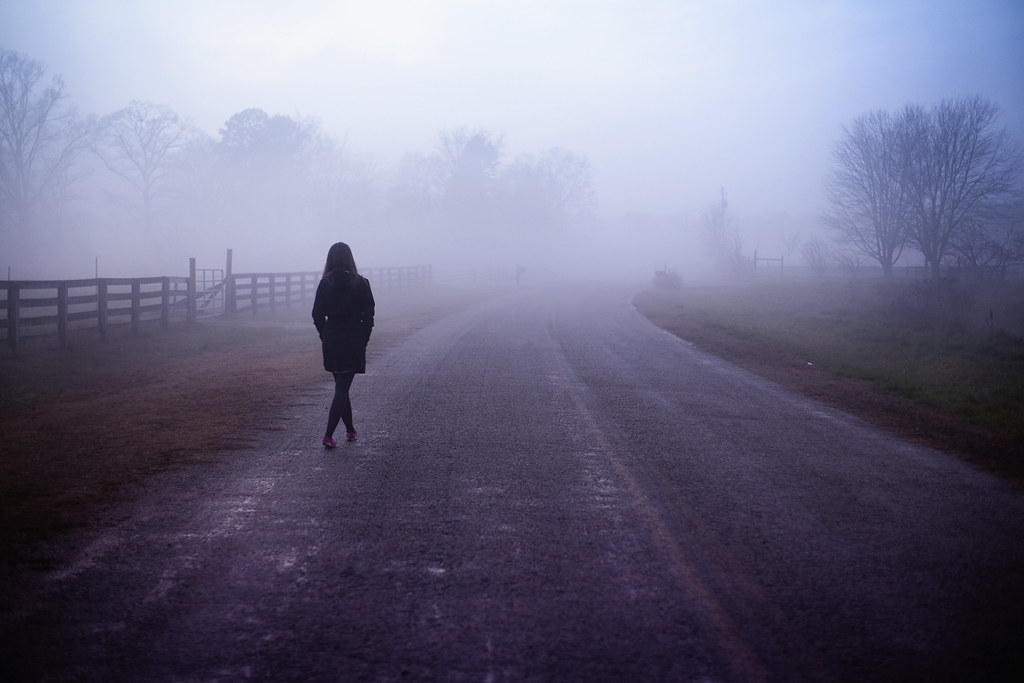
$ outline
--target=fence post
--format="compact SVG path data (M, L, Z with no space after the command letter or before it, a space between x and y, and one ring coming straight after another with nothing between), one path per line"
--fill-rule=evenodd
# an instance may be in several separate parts
M66 281L58 281L58 337L61 348L66 349L68 346L68 285Z
M169 323L170 303L170 277L164 276L161 281L161 323L162 327L167 328Z
M196 323L196 295L197 291L196 282L196 256L188 256L188 285L185 287L187 300L185 307L185 323Z
M107 290L108 288L106 279L97 279L97 319L100 336L102 340L106 340L107 336L107 328L108 324L107 315L108 302L107 297Z
M141 282L137 279L132 282L131 317L131 326L133 334L138 334L140 325L141 311Z
M10 282L8 288L8 297L7 301L8 317L8 340L11 350L16 353L18 349L19 333L19 323L20 307L19 303L20 293L20 286L15 282Z
M235 279L232 272L233 250L228 248L227 252L224 282L225 310L225 315L230 316L235 314L237 310L236 287Z
M196 319L196 298L197 294L196 271L196 261L195 257L190 257L189 262L189 275L187 289L187 299L186 318L187 322L194 322Z

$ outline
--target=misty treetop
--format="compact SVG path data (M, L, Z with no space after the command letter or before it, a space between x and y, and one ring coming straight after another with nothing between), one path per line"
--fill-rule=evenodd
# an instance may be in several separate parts
M169 106L136 100L103 117L83 117L75 110L61 76L46 79L46 66L20 53L0 48L0 245L7 254L48 254L55 248L102 253L103 246L134 242L176 264L187 255L234 246L273 256L275 268L295 268L317 259L323 243L344 239L380 248L390 259L418 262L454 246L509 244L524 255L543 239L547 248L566 237L604 229L596 219L592 168L588 158L558 147L510 158L502 135L463 126L442 130L427 151L407 153L394 168L383 169L324 131L316 117L271 114L254 107L232 114L213 137ZM981 266L1024 259L1024 207L1020 196L1021 154L999 122L999 108L982 97L947 99L933 106L909 105L899 112L873 111L844 126L833 150L834 172L826 183L827 221L842 243L842 250L817 241L800 252L816 273L830 261L853 263L869 257L888 275L909 250L922 254L932 275L948 264ZM727 210L723 199L708 209L697 231L722 272L746 273L749 261L735 215ZM658 246L636 246L639 220L632 216L615 246L662 259ZM660 246L671 243L671 229L659 233ZM786 248L796 252L796 238Z
M398 203L417 208L415 219L426 217L458 233L486 230L486 226L507 230L516 230L528 235L546 235L563 230L578 220L586 218L594 207L591 166L585 158L560 148L549 149L538 158L530 155L521 155L509 163L503 163L503 140L486 131L460 127L440 132L436 148L430 154L408 154L403 161L397 185Z
M63 190L72 178L74 165L89 145L92 128L91 122L80 120L74 107L68 103L63 79L57 75L47 84L43 83L45 66L14 51L0 49L0 199L0 225L5 233L31 229L37 210L45 206L58 212L65 196Z
M929 108L910 104L898 113L879 111L866 114L844 127L834 149L835 171L825 186L830 208L826 219L848 246L877 262L888 277L904 250L910 247L922 254L931 277L938 277L943 266L949 264L972 267L1004 264L1024 258L1024 231L1020 184L1021 152L998 121L999 107L982 97L946 99Z
M177 164L182 151L201 135L200 131L167 106L133 100L128 106L103 118L97 128L93 150L109 171L123 181L128 186L119 192L111 186L106 190L109 201L123 209L133 222L146 230L151 230L161 208L160 201L168 202L172 199L177 175L183 171Z
M259 238L271 249L287 250L297 242L336 240L339 231L399 242L420 231L457 236L473 233L482 238L499 232L544 235L565 230L588 217L594 205L590 164L586 159L562 148L506 160L501 137L462 126L440 132L435 148L426 154L409 154L393 172L383 172L324 132L314 117L275 115L253 107L230 116L213 139L169 106L135 100L119 111L97 118L79 117L59 76L45 84L45 66L20 53L3 49L0 54L0 197L0 233L6 243L45 245L50 238L83 230L114 235L172 236L175 242L219 240L222 245Z

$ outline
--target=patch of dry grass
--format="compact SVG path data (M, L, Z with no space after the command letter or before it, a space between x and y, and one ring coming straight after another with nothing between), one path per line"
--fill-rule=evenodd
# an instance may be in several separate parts
M970 290L950 289L948 284L802 281L760 282L740 285L690 286L676 290L648 290L637 297L636 306L657 324L709 352L915 440L956 453L1016 481L1024 481L1024 340L990 322L1005 319L1011 327L1024 296L1020 288Z
M304 328L258 327L219 321L147 330L138 336L127 335L105 341L82 339L68 350L36 349L0 360L0 380L5 388L0 404L0 427L5 435L0 446L0 537L35 535L82 522L73 512L77 503L102 502L116 495L120 488L157 469L179 464L198 454L231 446L228 437L251 425L255 416L266 414L281 397L310 386L323 376L315 334Z
M20 544L90 522L89 506L117 501L134 485L156 470L202 462L232 449L247 431L271 428L282 404L320 384L329 386L329 376L323 371L319 343L307 309L292 308L272 317L219 319L161 327L145 327L136 337L125 331L102 341L89 335L75 338L68 350L30 346L16 356L0 352L0 561L14 561ZM414 293L378 293L377 324L370 347L371 356L406 335L450 311L486 296L487 292L454 292L434 288Z

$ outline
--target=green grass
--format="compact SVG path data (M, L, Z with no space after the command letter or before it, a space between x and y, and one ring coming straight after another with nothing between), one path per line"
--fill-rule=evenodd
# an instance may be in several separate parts
M838 375L866 380L879 389L958 415L972 423L998 430L1013 439L1024 439L1024 340L1018 328L1024 301L1024 288L1007 286L973 289L942 283L819 282L761 282L746 285L686 287L676 294L682 316L737 337L776 347Z

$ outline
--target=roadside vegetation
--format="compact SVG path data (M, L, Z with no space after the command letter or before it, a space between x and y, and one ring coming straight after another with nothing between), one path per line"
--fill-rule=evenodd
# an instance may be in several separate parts
M1020 478L1024 449L1024 287L993 284L969 287L945 281L902 282L890 281L815 281L759 281L742 284L655 288L637 296L636 306L657 324L702 348L794 388L825 399L879 424L927 443L952 450L1011 477ZM823 373L837 381L849 380L846 390L822 389Z
M131 496L136 484L150 474L171 467L197 463L252 441L259 430L283 428L264 418L315 386L321 374L315 336L304 326L252 326L237 322L206 321L198 323L173 325L165 331L154 326L135 336L126 331L112 335L106 342L90 336L78 340L66 351L55 348L27 348L16 357L5 353L0 359L0 428L4 436L0 443L0 561L13 561L23 542L50 538L56 532L94 522L97 509Z
M134 336L127 330L111 332L106 342L91 334L75 337L67 350L41 345L27 345L17 356L0 349L0 564L25 561L26 543L48 540L65 530L94 523L101 509L133 496L149 475L166 469L200 464L243 452L259 439L259 432L288 430L284 415L290 406L306 406L317 414L326 409L333 383L322 369L320 348L307 308L297 307L268 316L247 316L174 324L166 329L150 325ZM379 313L369 351L370 360L396 341L447 312L486 295L485 291L451 293L436 287L422 292L378 292ZM310 448L319 448L320 433L309 434Z

